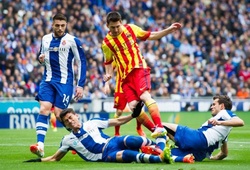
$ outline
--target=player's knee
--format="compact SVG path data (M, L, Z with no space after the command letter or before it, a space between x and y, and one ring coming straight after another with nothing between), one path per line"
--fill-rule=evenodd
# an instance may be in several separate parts
M140 97L140 101L141 100L145 103L147 101L151 100L152 99L151 94L147 91L146 91L142 93Z
M130 101L132 102L128 103L128 105L131 111L133 111L136 107L136 106L138 103L138 101L134 100L135 101Z
M119 117L122 115L123 111L123 110L118 109L116 112L116 116Z

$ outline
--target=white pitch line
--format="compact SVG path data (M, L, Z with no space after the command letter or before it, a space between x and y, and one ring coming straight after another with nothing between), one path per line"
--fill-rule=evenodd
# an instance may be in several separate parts
M5 144L1 143L0 146L14 146L12 147L19 146L30 146L30 144L11 144L9 143ZM55 145L50 144L46 144L46 146L58 146L59 148L59 145L53 144Z

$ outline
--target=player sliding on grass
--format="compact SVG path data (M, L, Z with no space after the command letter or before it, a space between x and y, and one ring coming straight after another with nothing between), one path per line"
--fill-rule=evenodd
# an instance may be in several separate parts
M195 161L201 161L207 157L213 160L221 160L227 157L228 153L228 149L227 144L228 136L232 128L235 127L244 126L244 121L238 117L231 111L232 107L232 103L231 99L227 96L223 95L213 96L213 102L210 109L211 109L212 117L207 121L198 129L192 129L188 127L170 123L162 123L168 133L167 134L170 138L172 140L175 142L176 148L171 149L172 158L173 158L175 162L183 162L184 156L191 154L195 157ZM212 156L213 150L220 148L220 152L214 156ZM146 153L151 153L149 148L148 151L146 146L144 149Z
M78 114L75 113L73 109L69 108L62 111L60 117L65 126L66 127L72 129L72 132L68 135L67 135L62 139L60 147L57 152L53 155L48 157L32 159L24 162L36 162L57 161L61 160L66 154L70 150L75 150L80 157L86 161L117 162L127 162L150 163L162 163L160 162L172 163L172 161L169 148L165 148L163 152L159 155L153 155L141 153L140 154L139 150L142 146L155 144L153 141L147 138L139 136L130 136L132 135L110 137L102 132L102 128L103 129L113 126L121 125L129 121L135 117L139 116L141 109L141 105L137 105L134 111L131 115L123 116L116 119L110 119L106 120L102 119L93 119L87 122L81 123L78 118ZM156 144L160 143L166 140L161 140L161 136L156 139ZM33 150L34 153L38 150Z

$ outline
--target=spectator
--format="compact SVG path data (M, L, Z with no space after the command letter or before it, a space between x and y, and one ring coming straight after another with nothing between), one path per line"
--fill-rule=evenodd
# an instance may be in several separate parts
M50 32L51 28L51 18L53 13L61 12L67 14L73 14L69 17L68 32L80 38L87 45L83 46L86 53L88 67L93 69L88 75L87 80L90 94L98 90L98 93L102 91L102 83L98 77L103 77L102 54L100 51L100 45L108 30L104 23L106 14L112 10L118 10L122 15L124 23L134 23L143 26L144 30L155 31L160 30L170 25L170 22L180 21L183 25L181 32L176 32L175 34L164 37L159 41L139 43L139 45L144 57L149 57L153 62L147 64L151 66L151 73L156 75L156 79L159 77L168 77L165 79L158 80L156 89L152 90L152 97L161 96L161 83L168 84L168 93L173 95L173 80L180 76L188 81L190 87L184 90L174 89L175 93L186 93L192 91L191 98L198 94L194 92L194 84L202 84L203 78L207 73L212 77L212 81L204 79L212 89L213 95L220 93L219 89L223 89L226 87L221 83L225 79L229 81L234 89L238 90L232 81L237 80L242 86L245 81L247 84L247 89L249 89L250 83L249 79L250 71L250 30L249 1L200 1L167 1L164 3L160 0L149 0L144 2L138 1L117 1L113 0L109 1L86 1L73 0L60 2L50 1L43 2L41 1L3 1L0 4L0 69L7 78L2 81L2 84L9 79L8 72L9 67L12 74L15 69L18 70L22 79L26 84L28 80L33 81L37 86L40 84L36 75L41 75L44 70L32 59L39 51L42 36ZM34 98L35 94L25 92L23 95ZM227 70L229 74L221 76L222 70ZM94 70L98 70L99 76L93 76ZM191 74L187 72L187 68L191 66ZM190 50L183 49L182 47L187 45ZM4 96L10 96L6 92L2 92ZM228 68L227 62L231 61L230 68ZM19 83L17 88L24 88ZM214 84L217 78L220 82ZM17 75L14 75L14 79L17 80ZM189 96L191 95L183 95L183 98ZM191 76L194 81L189 81ZM236 93L231 96L236 98ZM161 68L167 69L161 72ZM9 90L11 84L7 84ZM32 71L30 64L34 67ZM28 72L29 68L32 72Z

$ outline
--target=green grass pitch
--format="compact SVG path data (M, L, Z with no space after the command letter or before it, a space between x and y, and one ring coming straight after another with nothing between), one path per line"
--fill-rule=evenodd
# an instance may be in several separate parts
M202 162L196 162L193 164L176 163L170 165L162 163L158 164L148 164L126 163L107 163L85 162L79 157L76 155L72 155L70 151L60 162L29 163L22 163L25 160L37 157L29 152L29 145L35 143L36 139L35 134L35 129L25 129L17 130L1 129L0 132L1 137L0 140L0 170L78 170L82 169L95 170L128 170L126 169L135 170L225 170L237 170L248 169L250 164L250 112L237 112L238 116L242 118L245 122L245 127L233 128L228 140L229 150L229 154L227 158L221 161L211 161L206 159ZM178 122L183 125L187 125L194 128L197 128L210 117L210 113L206 112L205 113L191 112L183 112L179 113L161 113L162 121L167 122ZM54 153L59 146L60 141L63 136L68 133L65 129L61 128L57 132L53 132L50 128L48 131L45 146L45 155L48 156ZM121 127L121 135L129 134L136 135L135 126L135 121L133 120ZM106 134L113 135L114 133L114 128L105 129ZM144 128L144 129L149 137L151 133ZM112 113L110 117L114 116Z

